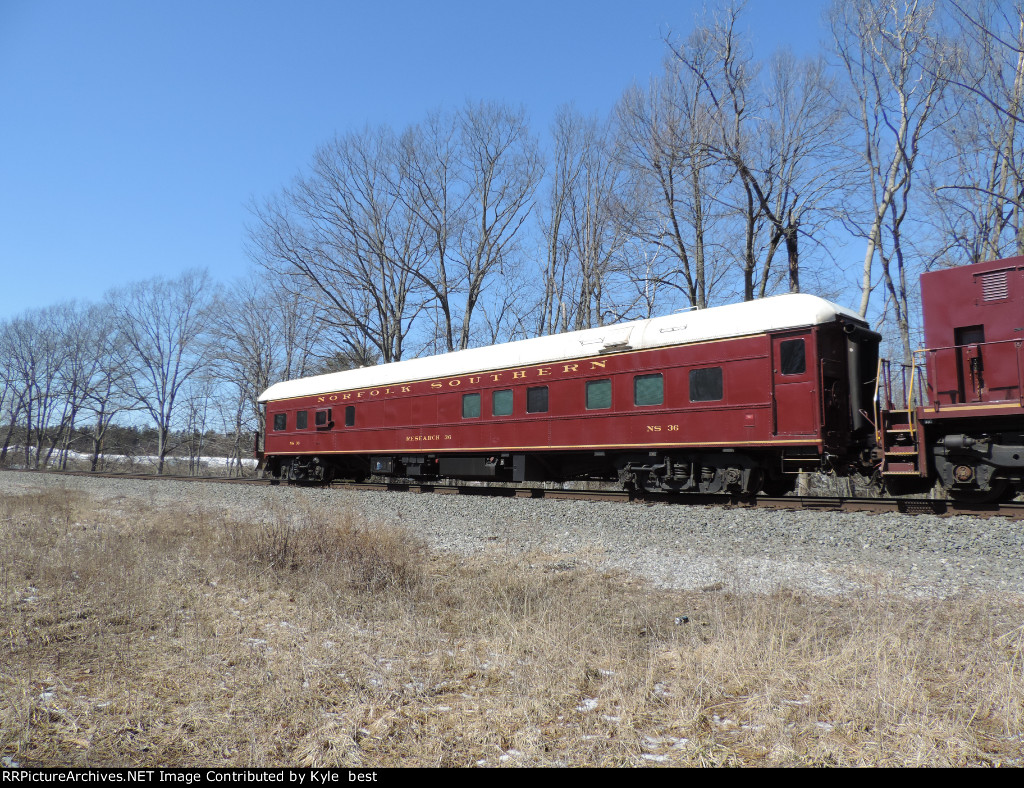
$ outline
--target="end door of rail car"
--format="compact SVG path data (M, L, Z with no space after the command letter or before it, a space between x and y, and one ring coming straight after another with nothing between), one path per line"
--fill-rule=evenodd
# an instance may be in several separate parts
M776 435L814 435L817 428L816 368L813 362L813 337L807 331L772 335L771 340L774 398L774 431Z

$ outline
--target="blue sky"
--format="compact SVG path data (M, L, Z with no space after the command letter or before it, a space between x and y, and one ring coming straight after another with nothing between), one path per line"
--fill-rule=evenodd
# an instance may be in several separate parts
M310 0L233 2L180 0L0 0L0 319L68 299L97 300L108 289L137 280L203 266L224 283L251 270L243 249L249 202L270 196L290 181L310 159L316 146L338 133L384 123L398 128L421 119L429 109L485 99L524 105L542 138L558 105L572 101L583 111L607 113L632 80L645 80L660 69L666 32L688 33L703 3L686 0L522 0L513 3ZM745 17L762 56L785 43L799 55L817 52L825 33L820 21L826 0L751 0Z

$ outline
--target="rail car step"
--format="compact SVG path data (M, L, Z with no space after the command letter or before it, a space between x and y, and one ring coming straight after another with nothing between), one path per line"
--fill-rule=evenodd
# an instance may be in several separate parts
M917 448L913 447L899 447L901 448L891 447L885 450L885 455L906 456L915 456L918 452Z
M920 474L915 463L890 463L883 469L883 473L890 474Z

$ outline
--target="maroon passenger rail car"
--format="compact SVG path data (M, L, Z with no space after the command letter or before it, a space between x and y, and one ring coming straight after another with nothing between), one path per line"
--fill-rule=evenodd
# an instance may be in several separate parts
M864 414L871 401L879 338L853 312L811 295L790 295L279 383L263 393L267 424L263 452L267 470L275 479L309 483L370 476L511 481L617 479L629 488L677 491L780 491L792 486L797 471L827 467L847 472L867 456L875 435Z
M1024 483L1024 304L1024 256L925 273L920 280L926 348L915 353L916 372L924 371L924 403L909 402L904 409L883 411L879 440L888 450L882 473L891 479L900 476L918 478L924 488L937 478L955 498L994 498L1013 495Z

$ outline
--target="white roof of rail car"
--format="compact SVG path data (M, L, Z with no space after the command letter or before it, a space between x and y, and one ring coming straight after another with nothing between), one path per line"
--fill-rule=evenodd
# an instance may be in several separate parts
M818 297L806 294L788 294L730 305L675 313L665 316L489 346L280 382L263 391L258 400L263 402L480 372L555 362L619 351L648 349L827 323L841 315L859 322L864 322L855 312Z

